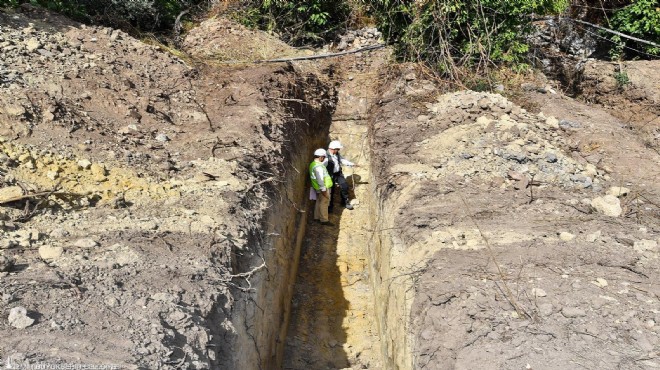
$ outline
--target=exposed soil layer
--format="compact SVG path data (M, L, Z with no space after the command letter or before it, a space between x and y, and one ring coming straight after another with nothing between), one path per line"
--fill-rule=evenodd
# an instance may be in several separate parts
M585 64L580 85L580 98L597 107L601 108L621 121L625 127L639 134L645 145L660 151L660 80L657 76L660 65L660 61L632 61L619 63L590 60Z
M656 352L660 339L657 323L660 304L658 250L660 221L658 173L660 157L615 117L563 96L533 93L527 99L535 99L543 113L531 114L496 95L468 92L438 95L431 82L422 80L409 70L395 75L383 88L382 105L374 115L371 136L376 193L382 217L376 228L384 231L371 262L376 265L376 299L388 368L491 368L646 368L657 366ZM610 201L613 208L603 207L602 199Z
M283 365L283 369L381 369L379 335L376 323L374 301L369 264L369 248L373 234L372 226L375 220L371 205L375 200L370 192L370 165L367 135L368 127L368 110L376 94L377 83L374 78L384 63L387 52L379 51L341 58L337 73L341 82L338 86L338 102L330 132L331 140L341 140L344 147L340 153L359 166L354 168L345 167L343 171L351 188L353 210L345 210L338 199L334 200L334 212L329 217L334 226L325 226L310 222L303 246L295 290L294 303Z
M283 338L292 281L291 264L296 254L296 235L304 233L305 175L309 152L323 143L305 140L313 134L327 133L335 98L332 89L310 66L274 65L239 68L192 67L117 30L84 26L27 6L24 13L0 13L0 40L3 44L0 108L2 205L1 338L1 359L15 364L56 363L114 364L132 368L253 368L274 366ZM15 195L31 197L11 202ZM18 314L5 320L13 308Z
M114 29L87 27L26 5L17 13L0 12L0 314L0 361L15 364L105 364L137 369L264 369L279 368L460 369L545 368L642 369L659 367L660 327L660 157L658 153L657 64L625 64L627 84L617 66L594 64L585 71L584 99L599 105L587 105L547 89L528 89L522 99L541 111L531 113L496 94L465 91L444 94L411 65L390 65L386 50L329 61L226 66L217 59L258 59L257 49L274 56L299 54L278 41L223 20L210 20L189 34L184 43L199 64L193 65ZM331 138L345 143L344 156L360 164L349 176L356 209L332 214L333 227L308 223L308 166L313 150L326 145Z

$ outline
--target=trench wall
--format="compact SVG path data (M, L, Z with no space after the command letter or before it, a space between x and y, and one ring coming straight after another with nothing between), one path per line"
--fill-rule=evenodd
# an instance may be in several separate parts
M281 141L281 153L277 153L276 159L264 169L275 174L276 179L268 189L269 204L259 230L253 230L251 252L247 251L241 258L239 270L248 270L265 262L266 267L251 278L252 292L239 294L240 298L236 303L232 320L236 331L232 369L280 369L281 365L291 307L291 301L308 213L308 168L314 150L325 145L331 120L334 99L332 89L310 75L298 75L295 82L288 86L286 95L275 104L282 104L274 108L282 113L283 120L271 122L273 141Z
M392 230L396 229L391 216L397 211L382 193L382 189L377 188L379 179L373 174L377 171L372 171L371 184L371 193L375 195L374 200L370 204L374 227L372 240L369 246L369 252L372 283L374 296L377 324L381 340L381 354L384 368L396 370L412 369L412 337L409 333L410 314L409 314L414 292L409 277L401 274L397 268L406 257L402 250L397 250L397 245L402 245Z

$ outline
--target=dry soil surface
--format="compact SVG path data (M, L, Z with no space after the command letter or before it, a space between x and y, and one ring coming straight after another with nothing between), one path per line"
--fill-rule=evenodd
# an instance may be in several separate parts
M531 93L524 98L536 100L541 112L527 112L498 95L472 92L440 93L413 70L403 71L384 86L380 107L374 115L371 134L376 190L382 219L378 228L388 233L390 242L381 244L377 281L387 282L376 294L377 305L401 307L408 320L398 323L391 316L385 329L390 367L412 363L414 368L439 369L498 369L617 369L658 368L660 296L659 276L660 210L659 156L656 150L609 113L558 94ZM392 310L382 309L378 315L391 315Z
M624 97L611 98L612 71L593 68L584 91L591 106L540 87L521 97L540 111L528 112L500 95L467 91L445 93L412 66L390 65L386 51L322 62L229 65L225 60L300 54L275 40L216 18L204 23L184 40L193 65L117 30L84 26L25 5L19 12L0 12L0 360L14 364L97 364L150 369L364 368L375 369L643 369L660 367L660 207L659 158L657 140L657 64L628 64L631 83L613 90ZM346 146L345 155L361 166L349 172L356 209L332 214L333 228L307 223L307 168L312 151L333 139L341 139ZM632 107L640 119L626 120L618 107Z
M0 313L0 360L16 364L101 364L133 368L255 368L268 361L282 315L280 304L267 311L252 312L265 292L282 301L281 291L262 283L258 292L250 286L267 280L280 285L290 265L275 263L273 246L283 224L272 217L286 220L306 205L295 181L304 185L307 154L318 144L301 141L313 132L326 132L334 100L332 91L313 74L285 65L216 68L208 65L187 65L180 59L117 30L85 26L25 5L19 12L0 12L0 202ZM281 260L291 260L291 248L281 251ZM232 29L215 29L215 38ZM257 343L263 356L255 356ZM274 263L267 269L264 260Z

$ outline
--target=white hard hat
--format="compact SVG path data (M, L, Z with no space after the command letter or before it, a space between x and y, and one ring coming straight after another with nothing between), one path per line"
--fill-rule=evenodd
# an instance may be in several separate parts
M330 149L341 149L343 148L342 144L338 141L331 141L328 147Z
M326 150L321 148L320 148L316 150L315 149L314 155L315 157L326 156Z

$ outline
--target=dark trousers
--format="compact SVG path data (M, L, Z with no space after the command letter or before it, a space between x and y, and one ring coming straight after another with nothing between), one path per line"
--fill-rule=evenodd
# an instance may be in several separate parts
M333 208L333 202L336 198L337 185L339 185L341 198L341 202L342 206L343 206L349 203L349 187L342 172L340 172L332 174L333 185L332 190L331 201L329 206L329 210Z

